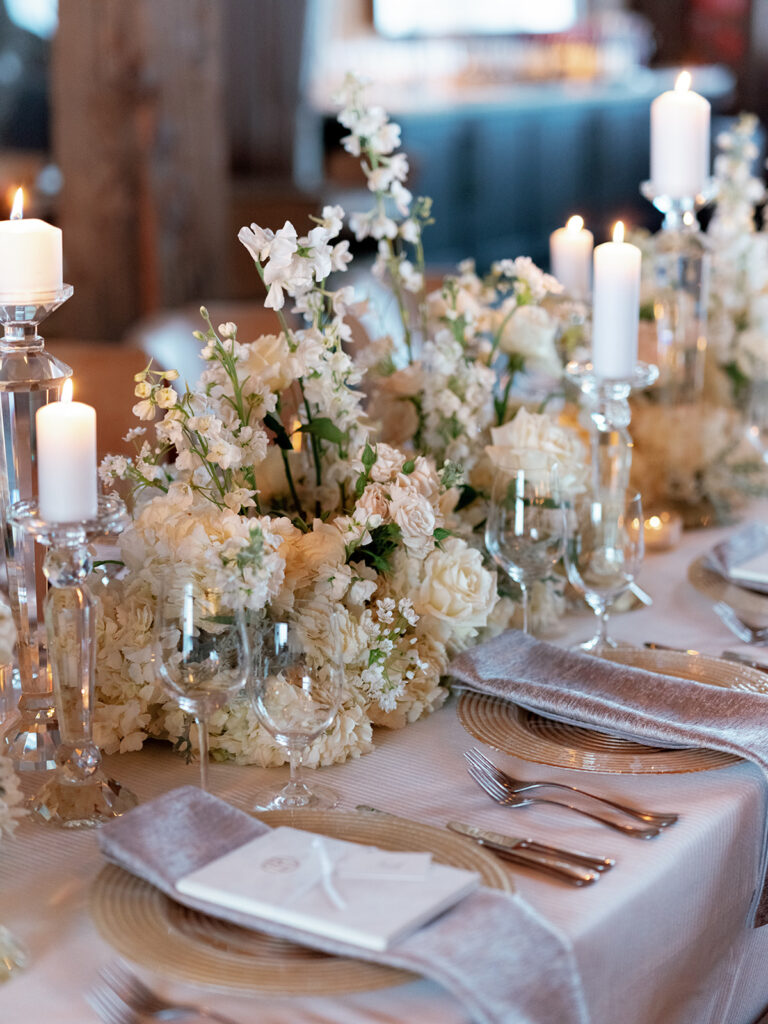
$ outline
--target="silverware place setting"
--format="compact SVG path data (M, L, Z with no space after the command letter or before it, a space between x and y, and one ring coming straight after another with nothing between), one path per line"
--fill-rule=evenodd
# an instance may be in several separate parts
M640 839L650 839L655 837L664 829L679 819L677 815L640 811L636 808L628 808L574 787L546 782L529 782L515 779L503 772L476 749L464 753L469 774L492 799L503 806L520 807L533 803L540 803L563 807L604 824L628 836ZM527 788L553 786L611 805L609 806L638 820L639 813L645 816L640 820L650 823L644 825L627 823L595 813L570 802L529 795Z
M758 645L768 643L768 626L750 623L745 620L729 605L722 600L713 605L714 612L732 633L745 643Z
M218 1024L237 1024L232 1019L191 1004L175 1003L160 997L121 963L115 962L100 969L98 982L86 995L86 1000L106 1024L145 1024L149 1020L157 1020L182 1022L212 1021Z

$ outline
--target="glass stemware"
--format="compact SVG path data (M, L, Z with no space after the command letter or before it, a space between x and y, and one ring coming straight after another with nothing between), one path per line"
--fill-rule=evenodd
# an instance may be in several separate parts
M231 700L246 684L251 666L250 651L244 612L238 608L233 609L221 591L208 589L192 582L185 582L179 587L163 589L158 597L154 625L154 660L158 681L167 694L175 700L183 711L194 716L197 727L200 764L200 784L203 791L208 789L208 720L210 715Z
M599 620L595 636L576 647L597 655L602 650L619 646L608 635L609 612L614 601L629 588L639 570L644 554L642 503L639 493L628 491L616 494L612 492L581 495L575 499L569 518L569 534L565 552L565 563L569 581L584 598Z
M262 725L289 754L290 780L279 792L270 791L257 793L254 810L272 810L305 808L330 809L338 804L338 794L314 781L309 786L301 776L302 759L305 748L329 727L335 718L341 698L342 674L337 616L329 606L320 623L315 616L303 613L301 606L296 606L290 614L267 613L262 621L258 637L254 644L254 670L252 683L249 688L251 701Z
M535 582L546 577L563 554L565 543L565 513L562 505L557 468L539 457L530 464L514 461L497 468L486 522L485 539L486 548L497 565L520 587L523 613L523 631L529 633L529 588Z

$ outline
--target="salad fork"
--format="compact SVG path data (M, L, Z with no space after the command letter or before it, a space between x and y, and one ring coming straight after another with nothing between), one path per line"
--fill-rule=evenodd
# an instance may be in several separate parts
M757 626L749 623L742 619L732 607L724 602L718 602L713 605L713 610L721 620L739 639L748 644L762 644L768 642L768 626Z
M468 764L468 773L494 801L505 806L518 807L533 803L548 804L569 809L608 826L626 835L641 839L652 839L662 831L656 826L643 827L624 823L593 813L575 805L562 801L513 793L496 781L488 771L472 764Z
M467 762L485 770L508 791L516 795L528 790L547 787L573 792L608 806L652 826L665 828L679 820L677 815L646 811L628 806L568 784L539 780L518 780L500 769L476 747L464 753Z
M102 984L91 990L87 997L89 1002L107 1024L144 1024L147 1018L182 1021L189 1020L213 1021L219 1024L236 1024L231 1019L190 1004L173 1003L160 997L123 965L117 962L104 967L99 973Z

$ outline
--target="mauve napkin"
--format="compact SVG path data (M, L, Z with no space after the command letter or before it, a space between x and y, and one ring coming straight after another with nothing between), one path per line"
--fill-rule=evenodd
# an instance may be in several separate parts
M768 594L768 580L748 580L733 574L742 564L758 556L768 553L768 527L762 523L754 522L745 525L733 533L724 541L715 546L707 557L705 565L736 585Z
M586 1024L588 1016L574 958L569 942L518 896L482 887L420 930L382 952L374 952L270 922L178 893L174 887L176 880L268 830L268 826L195 787L185 787L171 791L103 827L98 837L104 856L126 870L150 882L174 900L211 915L329 952L381 963L418 973L439 983L461 1001L474 1020L487 1024L571 1024Z
M701 747L732 753L758 764L768 778L768 695L737 691L618 664L548 644L516 630L511 630L456 657L447 670L455 679L471 689L509 699L535 711L643 742ZM761 867L762 889L752 911L755 928L768 923L768 879L766 875L767 837L764 831Z

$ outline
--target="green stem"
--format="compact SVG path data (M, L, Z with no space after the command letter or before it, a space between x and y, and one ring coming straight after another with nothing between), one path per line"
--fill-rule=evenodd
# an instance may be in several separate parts
M289 453L281 447L280 451L283 462L285 474L296 512L299 517L304 519L304 513L295 486L289 461Z

